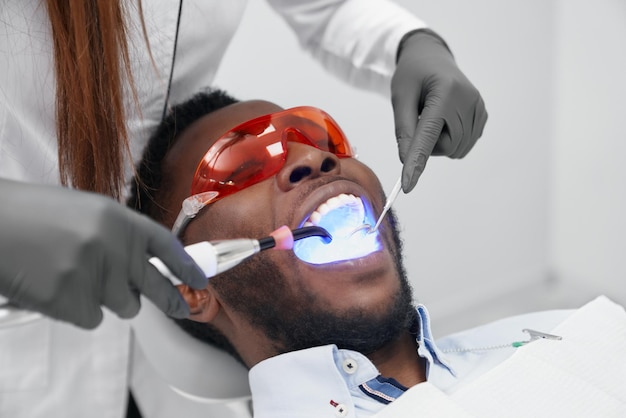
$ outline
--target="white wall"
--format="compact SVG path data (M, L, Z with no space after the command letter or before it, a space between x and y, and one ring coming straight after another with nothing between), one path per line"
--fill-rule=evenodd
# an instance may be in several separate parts
M626 163L626 13L626 3L622 0L607 0L592 2L581 0L560 0L558 10L558 42L556 51L558 58L558 76L555 81L558 96L554 150L554 204L552 212L551 245L554 274L570 285L589 286L626 303Z
M408 245L417 259L408 262L418 296L440 315L451 314L508 291L546 279L547 245L550 149L552 98L550 82L553 71L551 57L554 8L549 1L469 1L449 0L434 2L405 0L400 2L424 19L448 41L460 66L482 93L490 116L485 132L474 149L464 160L458 161L443 158L431 159L428 169L414 193L403 200L402 218L407 223ZM421 216L417 223L411 219L411 211Z
M568 1L521 0L504 2L496 0L440 0L436 2L421 0L396 0L416 14L447 39L461 68L481 91L490 116L484 135L465 160L432 157L417 187L410 195L401 195L395 207L402 222L407 258L407 267L418 298L442 316L451 315L502 294L557 275L587 280L598 279L598 266L611 258L612 264L605 264L605 284L613 281L608 277L624 249L623 241L608 227L621 219L625 203L616 209L606 201L613 192L597 190L595 180L583 183L595 192L596 212L611 216L585 225L580 245L574 244L567 231L588 220L586 211L592 201L582 207L569 187L572 178L588 179L589 174L605 179L625 173L616 161L625 152L612 154L612 172L597 173L597 166L605 167L600 155L594 163L577 163L588 142L577 148L564 146L576 132L575 125L583 117L575 112L601 117L603 148L593 150L598 154L618 148L624 152L624 129L618 131L619 111L603 114L604 102L580 106L578 80L559 59L578 65L586 53L567 40L580 29L564 10L583 15L594 10L583 10L583 0L570 7ZM311 105L325 109L337 119L359 151L360 159L372 166L389 190L402 170L397 156L390 102L381 96L357 90L325 73L320 66L299 49L294 35L265 2L250 0L246 15L215 82L241 99L263 98L284 106ZM580 269L579 253L597 247L590 269ZM621 54L619 71L624 75L623 56L617 45L625 39L622 22L620 40L612 39L612 54ZM606 235L601 244L584 241L596 233ZM624 14L607 16L619 26ZM571 45L567 57L561 58L563 44ZM613 12L625 3L615 0L611 1ZM583 31L592 42L596 30ZM620 93L608 91L614 101ZM598 60L607 51L596 51ZM617 78L617 69L607 75ZM601 66L587 63L591 70ZM593 42L598 47L605 39ZM587 130L585 137L595 136Z

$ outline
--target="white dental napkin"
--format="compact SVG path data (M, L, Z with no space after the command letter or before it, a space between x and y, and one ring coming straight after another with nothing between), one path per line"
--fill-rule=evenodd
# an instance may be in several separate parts
M451 395L447 395L428 383L416 385L376 416L382 418L392 417L396 418L421 416L444 417L626 417L626 313L623 308L602 295L576 311L549 333L561 336L562 340L538 340L521 347L507 360Z

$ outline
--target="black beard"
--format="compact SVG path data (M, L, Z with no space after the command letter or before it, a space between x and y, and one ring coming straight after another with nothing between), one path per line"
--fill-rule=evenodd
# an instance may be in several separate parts
M211 282L227 304L247 317L251 324L260 330L272 340L277 354L324 345L335 344L340 348L354 350L366 355L372 353L399 337L402 332L411 328L416 319L416 311L412 301L412 292L402 261L402 243L399 237L395 215L391 212L387 215L393 238L392 252L396 261L396 268L400 282L400 287L384 313L371 313L357 308L339 313L327 311L313 296L303 297L295 297L287 286L288 280L270 259L260 254L231 270L226 275L215 277Z

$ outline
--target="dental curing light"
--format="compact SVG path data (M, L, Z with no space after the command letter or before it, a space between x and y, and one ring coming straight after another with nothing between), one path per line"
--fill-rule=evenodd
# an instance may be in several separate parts
M324 243L331 243L332 237L326 229L318 226L309 226L291 230L285 225L272 232L268 237L257 239L234 239L215 241L205 241L185 246L185 250L198 265L205 274L209 278L234 267L251 256L261 251L272 248L286 250L292 249L295 241L314 236L320 237ZM183 284L167 267L159 258L153 257L148 260L166 277L175 285Z

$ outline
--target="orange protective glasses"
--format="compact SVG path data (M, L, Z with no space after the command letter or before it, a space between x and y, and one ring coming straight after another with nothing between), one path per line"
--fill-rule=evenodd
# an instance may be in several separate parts
M297 107L258 117L235 127L220 137L208 150L197 167L191 186L191 196L183 201L183 206L172 229L175 234L179 235L187 224L206 205L272 177L283 167L287 157L287 142L295 142L311 146L334 154L340 158L354 157L354 151L340 127L326 112L314 107Z

